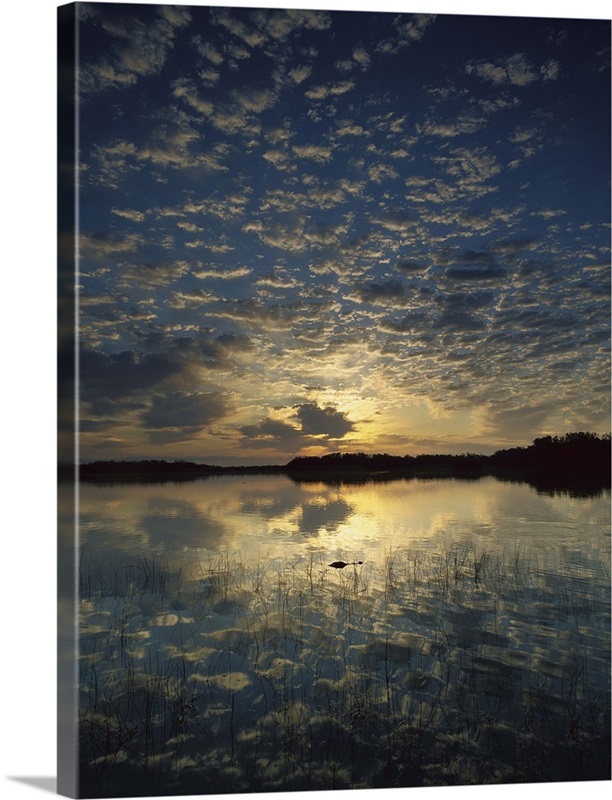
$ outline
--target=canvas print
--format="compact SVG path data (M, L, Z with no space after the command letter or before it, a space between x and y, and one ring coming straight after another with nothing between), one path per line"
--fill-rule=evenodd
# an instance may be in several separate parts
M425 14L420 3L401 12L372 7L349 10L91 2L59 7L59 292L59 791L85 798L586 781L610 780L610 20Z

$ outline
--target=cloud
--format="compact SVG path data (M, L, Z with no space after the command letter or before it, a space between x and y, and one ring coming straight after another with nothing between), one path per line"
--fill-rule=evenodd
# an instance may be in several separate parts
M209 117L213 112L214 107L212 102L206 98L202 98L198 93L196 86L193 80L182 77L175 80L172 85L174 97L184 100L187 104L199 113Z
M556 80L559 75L560 71L560 64L553 59L551 59L540 67L540 74L544 80Z
M441 138L454 138L461 135L475 133L486 125L486 120L483 116L465 115L460 115L456 118L449 122L439 122L427 121L424 125L418 126L417 130L424 135L434 136Z
M125 140L116 140L104 146L95 145L92 149L90 158L93 163L93 176L89 179L111 189L117 189L122 182L134 176L134 173L140 170L141 166L135 162L138 150L134 144Z
M300 158L311 159L319 163L325 163L331 158L333 151L331 147L322 145L312 144L307 144L305 145L296 145L292 148L294 153Z
M260 46L266 41L266 36L254 26L240 17L230 9L216 9L211 13L211 18L214 24L220 25L235 36L239 38L252 48Z
M121 414L121 407L127 411L149 409L144 418L151 427L166 427L166 425L153 425L151 413L166 409L169 415L171 409L181 410L180 403L160 400L150 408L151 395L165 396L173 393L175 400L186 387L192 387L195 378L202 385L204 370L212 376L213 372L230 372L252 352L252 342L245 336L227 332L213 336L200 329L196 337L169 335L149 324L148 329L156 332L138 338L139 350L127 350L109 354L81 345L80 370L83 400L89 405L90 415L95 417ZM186 424L178 415L174 424L181 426ZM127 320L122 327L127 328Z
M124 406L127 398L149 391L180 371L179 365L164 354L144 354L131 351L124 351L113 354L107 354L81 347L79 355L80 375L83 399L91 404L93 416L105 415L112 408Z
M453 292L438 299L438 303L446 310L450 309L457 310L490 309L495 305L496 297L495 291L489 290L474 290L467 292Z
M421 336L423 335L425 331L430 331L432 326L432 316L430 310L419 309L411 311L400 319L393 318L389 318L381 322L381 329L387 332L398 333L410 333Z
M319 188L314 184L309 190L302 193L287 191L283 189L271 189L267 191L261 202L260 209L266 211L273 209L279 212L295 212L304 208L330 209L347 202L347 197L343 189L332 184Z
M212 102L207 96L203 96L199 93L194 81L190 78L180 77L173 82L173 96L183 101L189 108L194 110L202 118L223 133L229 135L240 134L246 137L259 135L261 126L258 120L258 115L274 106L279 98L276 91L266 87L250 87L249 89L235 90L229 95L229 100L222 104ZM202 119L195 118L199 124Z
M496 63L483 61L467 63L466 70L467 74L477 76L483 80L498 84L509 84L515 86L525 86L540 80L554 80L558 77L560 68L558 62L550 60L538 67L528 61L525 55L520 52Z
M288 275L286 271L279 267L275 267L274 270L259 277L255 280L255 284L261 287L265 287L273 289L288 289L295 288L301 285L299 281L295 277Z
M546 220L566 215L568 212L564 209L542 209L534 212L530 212L532 216L537 216L542 218Z
M394 179L399 177L399 174L393 166L382 163L376 163L378 164L373 164L367 169L368 179L375 183L380 184L387 178Z
M466 310L449 308L437 317L433 323L433 328L439 330L456 333L479 331L487 330L487 322L485 318L476 315Z
M464 147L452 149L450 157L444 156L434 158L434 162L445 165L447 173L467 184L477 184L496 176L502 169L495 157L485 145L476 147Z
M243 438L242 442L244 446L257 448L273 446L283 452L296 452L301 448L305 441L300 431L293 426L282 421L267 418L257 424L242 426L239 430Z
M311 75L312 71L312 67L309 65L303 65L296 67L289 71L289 75L293 80L298 85Z
M266 245L286 252L297 253L304 252L310 249L325 249L339 246L340 240L345 237L350 225L350 220L346 219L327 225L321 225L304 215L296 216L292 214L288 222L277 221L264 223L261 219L255 219L248 222L242 227L242 231L255 233L261 242Z
M84 95L110 89L121 89L135 85L142 77L156 74L160 72L174 43L176 32L191 22L191 15L186 8L177 8L158 7L144 22L142 13L132 10L127 6L118 6L108 10L103 5L83 4L79 7L82 25L97 24L113 39L107 53L95 61L88 61L85 53L80 73L79 88Z
M177 280L191 271L192 265L186 260L169 261L159 260L155 261L146 261L128 262L122 264L120 274L117 279L117 285L122 288L132 285L137 285L141 287L156 288L168 287Z
M315 446L327 445L342 438L355 429L354 424L345 413L339 411L332 406L321 407L315 403L305 403L293 407L292 419L299 423L299 427L284 420L268 416L257 424L241 426L239 430L242 437L241 444L246 447L261 449L270 448L284 454L295 454L304 448ZM283 412L282 408L277 412Z
M82 183L87 229L81 235L82 300L87 412L99 428L104 414L120 425L141 426L124 439L132 453L145 424L156 441L184 441L181 420L170 425L171 410L185 411L185 424L203 437L194 413L215 386L241 407L211 435L224 459L242 459L239 436L252 443L246 457L275 459L275 442L284 452L324 450L337 433L354 448L384 420L386 432L431 423L432 414L448 409L447 431L470 427L483 404L501 411L554 397L568 405L602 380L609 331L605 292L609 290L608 234L597 205L602 189L596 175L581 196L576 175L550 169L550 159L566 158L582 134L593 107L585 95L573 116L552 98L542 107L541 90L557 95L570 51L555 49L563 68L549 58L551 39L513 56L512 41L479 39L469 56L465 48L439 70L440 45L453 20L406 14L376 17L376 26L368 27L368 16L212 7L189 12L203 24L177 27L182 15L166 8L137 11L147 29L157 21L174 31L149 78L128 70L116 48L130 43L92 17L84 28L92 54L104 52L117 71L122 63L133 91L85 97L84 111L100 104L84 129ZM419 68L399 79L397 52ZM429 395L433 405L410 418L408 408ZM587 163L598 155L582 148ZM586 270L602 263L598 274Z
M455 258L456 263L467 264L472 266L487 267L493 267L496 263L495 257L491 253L484 251L475 251L471 249L467 249L460 252Z
M241 216L245 211L245 207L249 201L250 188L245 188L242 192L237 190L220 196L214 195L199 200L191 199L186 202L183 208L186 213L193 214L200 214L202 213L212 215L223 221L226 221L231 218Z
M283 150L273 148L263 153L262 158L273 165L277 170L291 170L295 169L287 152Z
M473 147L460 147L450 150L449 155L437 155L432 157L433 164L440 168L452 181L436 178L424 178L416 176L407 179L406 184L417 189L405 198L413 203L446 203L468 198L473 199L498 191L499 187L491 183L491 179L502 172L502 166L485 145Z
M395 232L404 232L412 228L418 223L414 216L401 212L396 212L384 215L375 220L377 223L388 230Z
M253 18L257 23L260 30L264 31L269 38L280 41L284 41L293 33L302 29L308 29L321 31L328 29L331 25L331 16L325 11L301 9L273 10L258 9L253 14Z
M357 288L355 298L360 302L368 303L376 305L380 305L401 307L406 305L409 299L402 284L396 281L388 281L383 283L369 282Z
M462 281L477 281L481 280L490 281L500 280L506 277L507 273L506 269L495 267L478 267L480 266L468 267L459 266L448 268L445 272L445 276L453 280Z
M402 39L409 41L417 41L422 38L427 28L436 20L436 14L415 14L406 19L403 14L399 16L393 21Z
M191 144L202 142L200 134L186 123L184 116L179 122L169 122L154 129L138 148L132 143L124 140L116 141L104 146L95 145L90 154L90 163L86 167L92 183L98 183L108 188L117 189L131 180L149 164L165 168L178 169L202 168L212 171L228 171L228 167L223 163L230 153L230 146L223 142L217 142L207 151L192 152ZM182 86L181 92L186 91L186 85ZM188 95L182 95L183 100Z
M197 74L200 80L205 86L211 87L215 85L220 79L220 75L219 71L209 68L207 69L203 69Z
M130 220L134 222L140 222L144 221L145 217L145 213L136 210L130 209L122 209L112 208L110 212L117 216L125 218Z
M143 425L152 435L152 441L180 441L195 435L208 426L223 419L230 412L226 396L220 392L198 393L173 392L169 394L154 394L148 409L139 415Z
M189 145L201 139L200 135L195 129L185 125L167 124L154 131L149 141L142 146L137 155L140 160L148 160L157 166L182 169L191 166L195 166L200 160L192 154Z
M142 235L133 233L113 234L105 232L82 232L79 237L79 248L82 253L95 260L99 260L118 253L127 253L136 251L144 241Z
M350 121L337 122L339 126L336 131L336 136L352 136L359 137L368 135L365 129L360 125L353 123Z
M252 269L245 266L239 266L241 267L227 268L212 268L212 267L196 269L193 273L194 277L203 280L207 279L232 280L248 276L252 273Z
M370 66L371 59L369 54L363 46L359 46L354 48L352 54L353 59L357 62L362 69L365 70Z
M395 268L397 271L407 274L412 274L423 273L428 270L428 266L416 261L408 259L402 259L396 263Z
M314 100L323 100L329 97L342 95L350 91L355 88L355 81L342 81L344 82L334 83L326 85L317 85L305 92L305 96L309 99Z
M507 256L514 256L525 250L530 251L536 249L538 244L538 238L533 236L527 237L519 237L508 239L503 239L496 242L490 246L491 251L495 253L500 253Z
M278 99L276 93L269 89L255 89L251 88L247 91L233 91L232 97L242 109L257 114L274 106Z
M248 113L245 108L241 107L237 104L233 104L220 108L216 108L210 119L211 124L224 134L229 136L240 135L247 139L259 136L261 130L261 126L256 117Z
M298 405L295 416L301 424L302 432L307 435L322 436L333 439L339 439L354 430L354 424L350 421L345 413L338 411L331 406L323 408L313 403Z
M301 29L324 30L331 26L331 16L325 11L293 9L288 10L246 9L215 9L212 18L214 23L221 26L241 40L252 49L286 41L293 33Z
M208 41L204 40L200 35L193 37L192 42L198 53L208 60L216 66L220 66L224 60L224 55Z
M533 403L522 403L518 399L506 401L502 407L485 407L482 416L482 425L485 434L507 438L515 441L524 437L528 430L531 437L542 431L548 418L552 416L556 410L556 402L552 398L546 401Z
M379 43L376 49L380 52L392 55L396 55L403 48L411 44L420 40L424 35L427 28L436 20L436 14L400 14L394 19L393 23L397 31L397 38L388 38Z

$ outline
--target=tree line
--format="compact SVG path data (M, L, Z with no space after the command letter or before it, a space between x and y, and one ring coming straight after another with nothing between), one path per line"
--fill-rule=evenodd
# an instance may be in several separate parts
M284 465L232 467L215 466L182 460L95 461L78 466L78 477L82 480L187 480L214 474L276 473L286 474L297 481L312 480L384 479L388 477L476 477L491 475L506 479L526 480L540 488L565 487L605 488L610 486L611 460L611 434L601 436L590 432L573 432L557 436L546 436L534 439L532 445L499 450L490 455L471 453L457 454L429 454L396 456L388 454L346 453L337 452L321 456L297 456ZM74 477L74 467L62 467L60 477L70 478Z
M602 436L589 432L573 432L558 436L546 436L535 439L530 446L499 450L490 455L470 453L458 454L429 454L397 456L387 454L345 453L334 453L318 457L296 457L285 466L290 475L366 473L370 475L400 474L408 476L429 475L468 477L490 474L500 477L523 479L542 485L585 485L610 486L610 433Z

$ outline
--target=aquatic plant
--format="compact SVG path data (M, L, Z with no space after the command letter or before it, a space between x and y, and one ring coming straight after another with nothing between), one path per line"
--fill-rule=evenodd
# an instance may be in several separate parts
M610 778L609 604L568 562L550 567L524 548L494 553L466 544L434 552L410 548L394 548L382 561L335 571L316 552L291 564L276 558L248 564L239 553L215 552L202 559L189 577L174 573L159 559L140 559L82 569L80 636L80 759L82 796L175 794L603 779Z

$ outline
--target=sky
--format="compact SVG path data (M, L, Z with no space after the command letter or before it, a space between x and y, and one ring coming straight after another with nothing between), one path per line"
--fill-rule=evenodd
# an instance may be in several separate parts
M492 17L450 14L80 3L78 276L80 380L80 459L181 458L223 465L285 463L294 456L358 451L400 454L481 452L528 444L538 436L582 429L603 433L610 429L610 22L603 20Z

